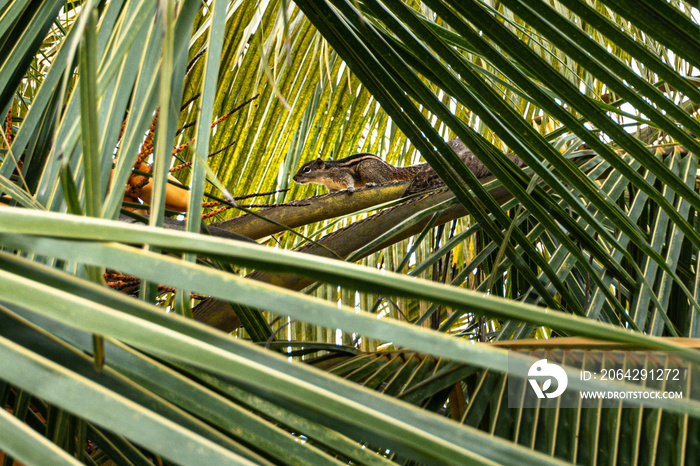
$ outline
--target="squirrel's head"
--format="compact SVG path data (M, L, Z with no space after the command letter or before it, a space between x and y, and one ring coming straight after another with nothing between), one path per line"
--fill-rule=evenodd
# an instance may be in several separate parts
M311 182L318 182L319 176L324 169L326 165L324 161L320 157L315 160L305 163L297 172L293 177L294 181L300 184L303 184Z

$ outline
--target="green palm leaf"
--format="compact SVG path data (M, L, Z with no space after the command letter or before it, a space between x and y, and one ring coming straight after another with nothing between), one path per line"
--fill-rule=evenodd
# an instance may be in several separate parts
M539 347L518 356L507 341L535 338L586 352L583 361L620 359L581 341L560 338L582 336L649 350L673 351L678 361L699 361L696 347L686 341L667 338L700 336L700 297L697 166L698 105L698 11L686 2L424 0L175 2L166 1L54 2L0 0L0 109L5 117L0 140L0 425L3 461L105 464L196 463L324 464L337 463L692 463L700 404L693 374L686 399L659 399L567 409L509 409L506 382L519 376L507 359L529 364L542 357ZM300 164L317 157L339 159L357 152L373 152L394 166L427 162L446 186L404 200L405 182L327 195L319 185L298 185L290 178ZM447 142L458 136L491 175L477 179ZM165 194L175 186L188 191L187 213L176 222ZM147 219L129 210L146 181L152 189ZM596 381L596 390L631 389L626 382ZM567 368L572 389L585 388L573 365ZM507 154L514 153L528 165L521 170ZM648 365L660 357L634 353ZM151 226L127 224L122 213Z

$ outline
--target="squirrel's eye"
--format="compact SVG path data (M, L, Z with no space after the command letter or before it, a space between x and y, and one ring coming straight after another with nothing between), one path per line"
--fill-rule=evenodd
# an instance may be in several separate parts
M311 168L309 167L305 167L304 170L305 173L309 173L311 170Z

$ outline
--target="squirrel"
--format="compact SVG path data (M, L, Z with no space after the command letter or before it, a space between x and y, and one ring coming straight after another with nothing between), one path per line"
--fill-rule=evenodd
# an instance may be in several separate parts
M350 194L357 188L365 186L373 186L396 181L413 179L417 173L427 166L425 163L406 167L396 167L385 162L376 155L367 153L358 153L336 161L318 158L303 165L294 176L293 180L299 184L312 183L323 184L331 193L346 189Z
M459 138L454 138L448 141L448 145L450 146L476 178L480 180L489 176L491 176L491 172L474 154ZM403 194L403 197L438 188L444 187L444 184L435 171L427 164L422 164L426 166L416 174L412 182ZM513 154L508 153L504 154L521 169L527 165L517 156Z
M364 186L372 186L396 181L413 180L404 193L404 197L410 195L445 186L435 171L426 163L419 164L406 167L395 167L385 162L375 155L367 153L360 153L335 161L330 160L324 161L321 158L305 163L293 177L294 181L300 184L311 183L324 184L330 192L334 192L345 189L351 193L357 188ZM492 175L490 171L458 137L447 142L478 180ZM506 152L507 157L521 168L526 165L518 156Z

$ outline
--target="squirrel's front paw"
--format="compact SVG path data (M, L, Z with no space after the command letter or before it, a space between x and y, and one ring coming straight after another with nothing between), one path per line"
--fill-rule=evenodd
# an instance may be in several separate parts
M355 192L355 188L351 186L352 187L349 187L345 190L350 194L351 194Z

